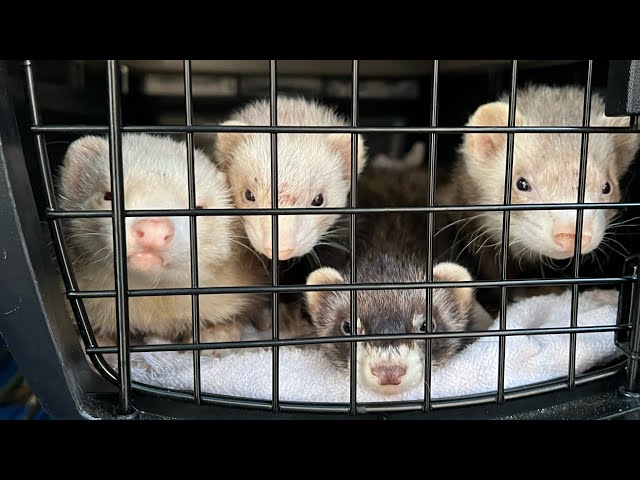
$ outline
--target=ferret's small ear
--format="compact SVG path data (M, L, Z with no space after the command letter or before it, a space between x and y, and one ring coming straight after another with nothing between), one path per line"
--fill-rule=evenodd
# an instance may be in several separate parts
M350 179L351 167L351 155L352 151L351 140L351 134L335 133L328 135L328 142L331 148L338 153L343 163L343 173L345 178ZM367 148L364 139L361 135L358 135L358 144L357 151L358 157L357 162L358 174L362 173L367 161Z
M75 196L81 194L86 191L87 187L84 183L87 181L94 182L98 179L96 174L99 170L99 166L98 158L109 156L109 144L105 138L94 136L86 136L72 142L69 146L65 154L61 171L61 183L63 190L63 194Z
M332 268L324 267L314 271L308 276L306 284L309 285L341 284L345 282L345 280L339 272ZM313 318L321 311L322 303L328 296L333 294L333 291L309 291L304 293L306 302L309 312Z
M457 264L449 262L443 262L434 266L433 273L434 281L443 282L456 282L471 281L472 279L471 275L467 269ZM453 288L447 289L455 299L456 303L468 310L474 300L474 289L470 287L463 287L461 288Z
M640 134L613 134L612 136L614 147L614 154L620 177L625 173L634 159L640 147ZM629 127L630 123L629 117L608 117L601 115L598 120L598 124L603 126L622 127Z
M507 135L499 133L468 133L464 135L462 149L463 153L469 158L479 162L486 163L492 160L501 152L507 141ZM468 121L467 126L499 127L508 125L509 109L509 105L504 102L493 102L481 106L475 111ZM523 124L523 116L516 110L515 126L519 126Z
M403 162L406 167L414 167L422 165L424 162L425 154L426 150L426 146L425 142L417 141L412 146L409 152L404 156Z
M109 151L108 141L104 138L95 136L86 136L72 142L69 146L65 154L64 161L64 165L69 168L77 167L84 167L89 163L94 163L96 158L103 155L108 155Z
M246 137L246 133L223 132L219 132L216 136L215 144L216 160L219 164L221 168L224 168L229 158L239 143ZM223 126L246 126L246 124L235 120L231 120L220 124Z

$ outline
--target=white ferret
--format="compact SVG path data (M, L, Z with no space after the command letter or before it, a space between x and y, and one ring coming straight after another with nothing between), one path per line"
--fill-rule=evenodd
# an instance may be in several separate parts
M582 134L548 133L515 133L514 147L511 204L558 203L577 203ZM466 133L459 151L459 156L442 199L445 204L503 204L507 135L499 133ZM509 251L510 279L518 275L518 271L530 269L552 260L571 259L574 254L576 210L547 210L515 211L510 213ZM590 134L588 142L585 203L621 201L619 181L630 165L640 145L640 134ZM581 126L583 114L584 90L579 87L528 86L517 93L515 125L520 126ZM499 253L502 231L502 212L475 212L463 212L456 218L465 235L464 241L480 259L479 277L493 279L499 277ZM599 247L617 210L585 209L581 247L581 254L588 254ZM499 101L482 105L471 115L467 126L506 126L508 118L508 97L502 97ZM629 126L629 117L610 118L605 116L603 99L595 93L591 101L590 126Z
M125 209L188 209L187 155L186 145L168 138L141 134L122 136ZM191 287L189 217L126 217L126 247L129 289L181 287ZM269 279L251 251L234 239L240 228L238 217L222 216L198 216L197 221L197 236L199 283L200 287L264 285ZM108 141L102 137L86 136L73 142L66 151L59 184L59 206L66 210L112 210ZM81 289L106 290L114 288L114 270L112 224L111 218L77 218L69 220L65 227L75 272ZM157 336L170 339L191 338L191 295L131 297L129 301L130 330L135 336ZM201 342L236 341L241 333L237 320L265 304L262 296L246 294L210 294L199 296ZM203 153L195 150L196 208L217 209L233 208L225 177ZM105 341L113 341L116 329L115 301L111 299L88 299L84 300L94 333Z
M278 207L283 208L318 208L318 215L284 215L279 217L278 230L278 259L285 260L305 255L323 240L340 216L332 214L321 214L324 207L346 207L351 181L351 134L300 134L282 133L277 135L278 175ZM219 165L227 174L234 203L239 208L271 208L271 145L270 134L260 133L219 133L216 142L216 154ZM300 98L277 97L277 126L344 126L349 125L327 106ZM272 216L244 216L243 220L248 238L256 251L272 259ZM239 126L243 125L264 126L269 125L270 113L270 103L268 99L255 101L236 112L222 125ZM364 168L366 160L366 148L362 137L358 135L358 174Z

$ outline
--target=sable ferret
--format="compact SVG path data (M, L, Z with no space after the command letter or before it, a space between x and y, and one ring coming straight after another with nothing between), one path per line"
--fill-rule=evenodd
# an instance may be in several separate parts
M138 134L122 136L125 202L125 209L187 209L188 202L186 145L165 137ZM162 217L130 218L126 219L127 264L129 288L191 287L189 217ZM198 216L197 222L199 285L203 287L226 286L246 286L267 284L268 278L248 247L235 240L241 228L237 217L219 216ZM108 142L103 138L87 136L73 142L66 151L59 184L59 206L66 210L110 210L112 206ZM112 223L110 218L70 219L65 228L76 275L81 289L97 290L114 289ZM130 328L133 335L147 335L173 339L191 337L191 295L171 296L131 297L129 301ZM246 294L199 295L201 342L235 341L241 337L237 320L264 306L264 297ZM195 150L196 208L233 208L225 177L203 153ZM86 299L85 303L94 332L104 340L113 342L116 328L114 299Z
M357 292L357 334L378 334L424 332L427 328L427 321L432 321L433 331L459 331L488 328L492 320L474 298L474 288L433 289L432 319L426 319L426 290L363 290ZM358 222L358 238L356 252L357 283L377 283L388 282L401 283L427 281L427 214L415 213L392 213L388 214L357 214L364 218ZM424 369L424 341L397 341L361 342L358 347L358 377L365 385L384 394L393 394L411 388L422 381ZM426 169L412 168L403 171L385 168L370 175L364 174L359 184L358 205L364 207L414 206L426 204L427 178ZM306 303L318 336L337 336L350 334L352 326L350 322L350 294L345 291L306 292ZM450 254L445 236L435 236L433 281L471 281L471 275L463 266L444 261ZM462 339L449 339L432 340L432 360L434 365L440 365L457 352L468 342ZM315 271L308 278L307 285L348 283L350 268L346 265L340 269L322 268ZM351 348L349 343L322 344L329 359L339 368L348 368Z
M515 133L511 204L539 203L577 203L581 144L581 134ZM509 250L508 260L509 278L541 276L542 265L573 258L574 253L576 210L538 210L534 211L512 211L510 215ZM447 204L503 204L507 135L498 133L469 133L464 135L457 161L441 202ZM585 203L620 201L619 181L630 165L640 145L640 134L590 134L588 144ZM520 126L578 126L582 124L584 91L579 87L529 86L518 92L515 125ZM478 267L478 276L483 279L498 279L502 228L502 212L475 212L462 212L452 218L463 233L461 240L474 256ZM593 253L604 240L616 210L585 209L581 247L581 254ZM499 101L482 105L470 117L468 126L506 126L508 117L508 97L503 96ZM629 126L628 117L609 118L604 115L604 101L595 93L591 102L590 126Z

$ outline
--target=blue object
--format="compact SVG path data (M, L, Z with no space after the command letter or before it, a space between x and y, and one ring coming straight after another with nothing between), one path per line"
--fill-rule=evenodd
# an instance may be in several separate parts
M6 386L19 374L17 366L10 354L2 337L0 337L0 391ZM30 406L25 404L8 404L0 407L0 420L22 420L26 419L30 412ZM39 404L37 409L31 420L51 420L51 418Z

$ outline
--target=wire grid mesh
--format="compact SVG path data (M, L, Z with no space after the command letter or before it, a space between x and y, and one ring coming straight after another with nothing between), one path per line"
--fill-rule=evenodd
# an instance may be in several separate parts
M438 127L439 61L434 61L429 125L424 127L359 127L358 60L352 60L351 127L277 126L277 61L269 61L270 94L270 121L268 126L193 125L193 106L191 61L184 60L185 124L169 126L145 125L123 125L121 118L121 93L118 61L110 59L107 63L109 120L107 126L69 125L44 125L41 121L35 89L33 66L29 60L24 63L33 132L46 192L47 214L68 297L88 354L96 368L119 388L119 411L126 414L132 411L132 390L193 402L284 411L335 412L357 414L362 404L356 401L357 343L374 340L425 340L424 401L367 403L366 411L403 410L424 410L488 403L501 403L506 400L564 389L613 375L622 368L619 364L586 374L576 376L576 334L580 333L630 330L630 324L624 323L613 326L577 327L578 287L586 285L626 284L632 277L579 278L579 261L582 236L589 133L637 133L637 119L632 115L629 128L589 126L593 60L588 61L582 125L578 127L556 126L515 126L518 61L512 60L508 126L504 127ZM317 214L317 210L309 208L278 208L277 133L347 133L351 135L351 194L348 208L324 208L323 212L349 215L351 248L351 278L347 285L279 285L277 255L271 260L272 286L198 287L196 216L209 215L272 215L272 251L278 251L278 216ZM342 290L351 292L351 320L357 315L356 292L360 290L425 289L427 294L426 313L429 319L432 311L432 288L458 288L463 287L500 287L500 330L465 332L433 332L429 321L425 333L358 335L356 328L346 337L279 339L278 294L288 292ZM193 134L204 132L238 132L269 133L271 140L271 209L196 209ZM430 168L428 205L421 207L359 208L357 204L357 135L367 133L428 133L430 140L428 163ZM358 283L355 258L356 213L424 212L428 217L427 281L407 283ZM503 205L435 206L437 135L471 133L507 133L507 156ZM125 210L122 165L122 134L141 133L185 133L187 146L189 208L178 210ZM503 211L501 278L493 281L433 282L433 261L434 213L457 211ZM514 133L582 133L578 197L576 204L510 204L513 167ZM63 211L57 208L54 188L44 135L52 132L82 134L107 134L109 139L113 203L113 211ZM129 289L127 281L125 218L148 216L189 216L190 230L191 288ZM507 280L507 260L511 211L577 209L573 278ZM317 344L331 342L351 342L350 383L350 400L348 404L281 401L279 391L279 348L283 346ZM499 361L495 393L440 399L431 399L431 340L439 338L474 338L499 337ZM198 294L271 293L273 303L271 340L210 343L200 343ZM272 400L264 400L203 393L201 385L200 354L203 349L272 347ZM61 218L111 217L113 222L115 290L81 291L77 285L61 226ZM505 390L505 345L507 336L570 334L569 367L566 378ZM161 295L192 295L192 343L130 346L128 298ZM510 286L572 285L571 327L506 330L507 290ZM193 393L131 382L131 352L193 351L194 380ZM117 343L112 347L98 347L82 302L86 298L116 298ZM640 203L588 203L588 209L639 207ZM118 367L115 372L102 356L109 353L117 353Z

